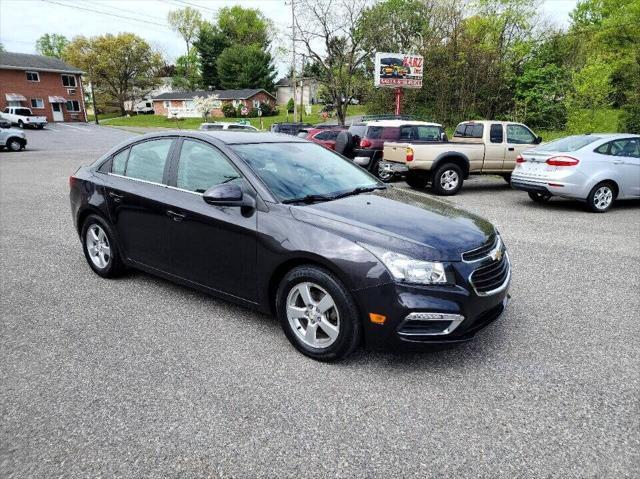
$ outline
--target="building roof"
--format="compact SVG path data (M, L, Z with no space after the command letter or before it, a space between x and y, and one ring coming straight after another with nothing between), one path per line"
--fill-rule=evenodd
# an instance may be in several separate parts
M238 89L234 90L207 90L185 91L176 91L163 93L153 97L153 100L187 100L192 99L197 96L202 97L206 97L212 95L217 95L219 100L246 100L262 92L270 96L275 99L275 97L270 93L263 89Z
M0 69L28 70L41 71L45 71L82 74L83 71L66 63L60 59L41 55L28 54L8 52L0 52Z
M276 88L277 87L291 87L292 85L291 79L288 77L283 77L275 83ZM306 78L297 78L296 81L299 84L303 82L305 86L314 83L318 82L317 81L316 79L312 78L304 77Z

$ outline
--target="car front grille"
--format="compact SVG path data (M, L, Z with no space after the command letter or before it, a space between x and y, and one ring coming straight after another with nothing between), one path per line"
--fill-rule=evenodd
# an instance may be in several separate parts
M510 277L510 265L507 253L502 250L502 255L499 259L495 260L489 264L475 270L470 277L470 281L478 295L487 295L495 293L501 290L506 284Z
M462 254L462 260L468 262L472 262L477 261L487 256L488 256L489 252L493 250L496 246L499 240L499 236L496 236L486 244L481 246L480 247L466 252Z

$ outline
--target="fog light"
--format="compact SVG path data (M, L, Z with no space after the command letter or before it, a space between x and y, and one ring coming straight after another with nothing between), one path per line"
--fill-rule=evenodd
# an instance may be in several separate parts
M449 325L443 330L437 333L429 334L432 335L447 335L451 333L464 321L465 317L458 314L424 312L414 312L406 316L405 321L439 321L437 322L445 321L450 321Z
M374 313L369 313L369 317L371 322L375 324L383 324L386 320L386 316Z

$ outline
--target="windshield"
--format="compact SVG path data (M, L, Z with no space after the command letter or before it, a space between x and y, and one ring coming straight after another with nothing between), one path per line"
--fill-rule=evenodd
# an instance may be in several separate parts
M536 151L549 152L570 152L578 150L589 144L598 140L601 138L591 135L578 135L574 136L571 136L550 142L535 148Z
M362 187L378 187L383 186L378 180L356 165L323 147L313 143L284 143L239 144L230 146L252 169L262 180L279 201L291 201L314 195L333 196Z

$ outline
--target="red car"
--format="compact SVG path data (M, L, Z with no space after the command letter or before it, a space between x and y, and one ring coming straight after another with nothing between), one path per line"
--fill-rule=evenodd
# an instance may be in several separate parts
M335 150L336 139L340 131L344 131L344 128L321 128L313 128L308 130L307 129L307 134L303 137L306 139L317 143L331 150Z

